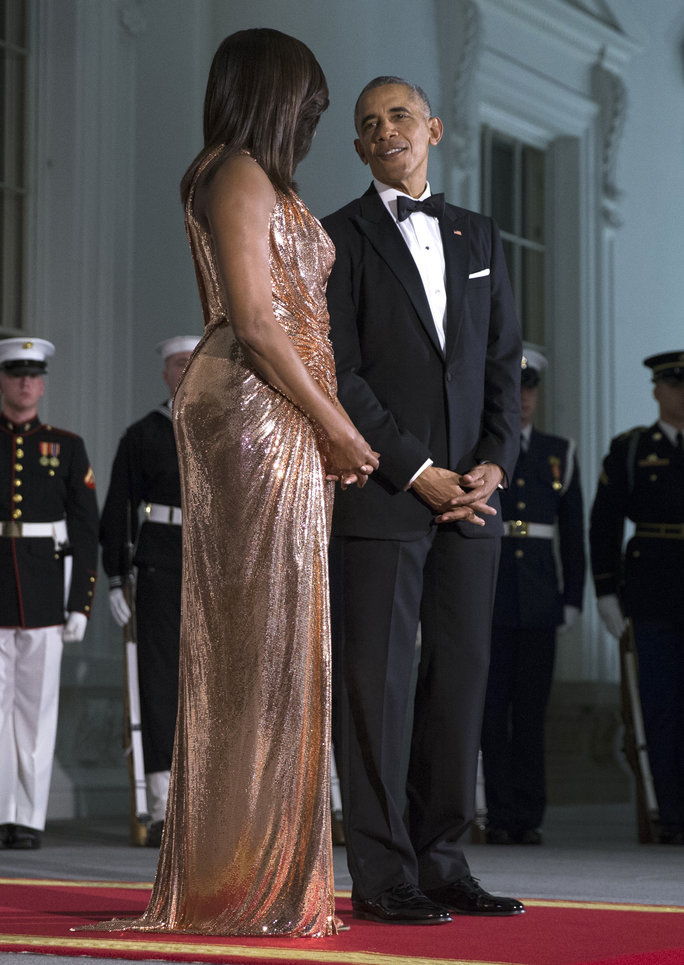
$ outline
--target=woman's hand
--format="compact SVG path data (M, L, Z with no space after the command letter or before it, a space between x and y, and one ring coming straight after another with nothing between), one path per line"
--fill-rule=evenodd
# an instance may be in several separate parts
M355 483L361 488L365 485L369 475L379 466L379 454L373 450L350 422L344 427L344 431L334 438L329 438L325 455L326 471L326 479L333 480L339 480L343 489Z

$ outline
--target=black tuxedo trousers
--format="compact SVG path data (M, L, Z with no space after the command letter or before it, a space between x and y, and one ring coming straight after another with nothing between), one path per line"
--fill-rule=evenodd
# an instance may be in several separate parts
M500 546L499 539L470 540L452 528L433 528L426 536L410 541L333 537L330 558L333 639L333 735L341 782L348 856L354 898L369 898L406 880L428 890L458 880L470 872L458 842L474 817L476 770L489 658L490 621ZM421 627L420 646L415 647L419 618Z

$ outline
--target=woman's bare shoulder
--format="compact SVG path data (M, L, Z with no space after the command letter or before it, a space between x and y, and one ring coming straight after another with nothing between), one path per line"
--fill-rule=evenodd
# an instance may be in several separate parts
M210 221L228 208L259 220L270 215L276 200L276 191L267 175L255 159L246 153L235 153L221 157L201 179L197 187L195 198L195 213L204 220Z

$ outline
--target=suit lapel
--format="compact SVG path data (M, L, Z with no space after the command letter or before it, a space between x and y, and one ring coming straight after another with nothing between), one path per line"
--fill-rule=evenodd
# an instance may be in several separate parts
M399 230L381 200L375 188L372 186L361 198L361 214L354 219L360 229L389 267L405 290L419 317L421 323L440 357L444 357L420 274L413 258Z
M464 215L457 212L447 203L444 215L440 222L445 262L445 271L447 302L446 335L446 357L448 361L455 350L462 321L464 298L468 281L469 255L469 241L468 220Z

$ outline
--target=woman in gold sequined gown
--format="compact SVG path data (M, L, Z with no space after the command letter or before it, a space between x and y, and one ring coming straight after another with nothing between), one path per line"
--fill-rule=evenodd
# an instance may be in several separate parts
M169 799L157 876L149 906L141 919L105 927L225 935L320 936L336 932L329 809L330 674L327 557L333 478L362 485L378 460L338 404L324 290L335 253L331 241L291 188L294 166L307 151L320 113L328 105L325 79L311 52L302 43L273 30L248 30L225 39L213 60L205 104L205 147L184 178L186 221L207 327L175 394L174 412L183 494L183 581L179 709Z

